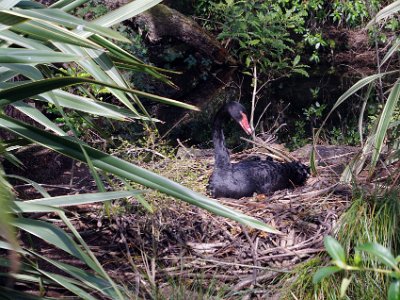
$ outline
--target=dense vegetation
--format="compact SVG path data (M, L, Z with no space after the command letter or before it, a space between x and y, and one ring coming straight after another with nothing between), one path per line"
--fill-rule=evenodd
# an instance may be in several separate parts
M62 208L66 206L105 202L102 214L111 219L120 209L111 200L134 197L142 206L145 214L152 214L158 205L157 201L143 196L143 186L155 190L151 195L165 201L160 192L248 226L271 233L278 231L255 218L247 216L133 163L174 156L173 144L160 136L157 128L160 119L148 112L160 103L190 110L198 110L195 106L158 95L168 88L175 89L172 72L163 67L172 67L176 59L184 61L188 69L199 63L205 71L198 75L205 81L213 70L211 61L173 50L164 52L168 64L153 67L145 40L130 23L120 24L157 4L158 0L135 0L117 8L107 1L59 0L45 7L46 1L9 1L1 2L0 61L0 127L9 134L2 134L0 153L3 159L17 166L22 164L12 151L30 144L37 144L85 163L96 184L97 192L53 197L38 183L21 176L0 173L0 201L3 208L0 214L2 241L0 296L5 299L44 299L48 290L62 288L80 299L132 299L143 295L160 297L155 280L149 275L144 295L111 278L78 231L75 224ZM353 299L400 299L399 177L398 169L389 167L398 164L400 121L398 67L398 38L400 2L358 0L312 1L279 0L225 1L200 0L175 2L170 5L191 16L216 37L236 61L238 69L231 85L250 110L252 126L261 134L267 129L293 150L307 143L350 144L360 146L360 153L349 163L341 176L341 181L353 184L353 202L332 234L337 238L327 237L324 244L334 266L327 266L326 256L322 255L299 266L292 272L280 278L284 282L281 297L286 299L337 299L344 296ZM306 88L311 100L302 104L294 114L286 114L277 103L267 104L265 99L273 89L280 89L291 80L298 81L335 72L332 59L334 53L341 51L333 38L325 32L333 29L339 31L366 29L376 66L367 76L353 76L347 90L333 102L324 101L322 87L316 82ZM40 245L47 243L74 258L84 268L58 261L40 252ZM7 180L22 181L31 186L40 195L36 200L21 201ZM380 169L395 170L368 193L358 181L359 174L366 169L369 183L380 179ZM329 120L347 103L346 109L358 114L335 127ZM131 145L147 150L132 159L129 154ZM196 176L186 171L175 178L181 181ZM318 173L314 152L309 161L314 173ZM224 297L224 290L209 291L211 297ZM285 121L290 121L284 134L279 134ZM147 274L154 272L153 265L146 265ZM212 99L214 107L222 103L221 99ZM269 118L265 116L266 109L273 110ZM196 128L204 128L199 117L200 125L190 125ZM176 127L165 119L167 126ZM106 151L113 151L119 155L111 155Z

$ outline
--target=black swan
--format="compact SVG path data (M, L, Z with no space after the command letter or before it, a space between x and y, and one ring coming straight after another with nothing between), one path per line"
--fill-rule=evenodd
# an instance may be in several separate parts
M239 198L247 196L252 196L254 192L268 195L273 193L274 191L304 184L309 175L309 168L299 162L280 163L272 160L257 160L251 159L232 164L230 161L229 153L225 145L225 140L222 125L232 118L241 126L246 133L250 135L252 131L247 118L244 107L237 102L229 102L222 107L216 114L213 125L213 136L215 163L214 170L209 180L208 191L213 198L223 197L240 199Z

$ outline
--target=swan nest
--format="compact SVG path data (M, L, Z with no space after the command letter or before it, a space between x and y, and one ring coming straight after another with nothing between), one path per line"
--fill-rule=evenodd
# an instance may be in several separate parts
M270 196L260 195L239 199L218 199L225 205L257 218L281 231L285 235L275 235L248 228L228 219L214 215L198 208L175 201L173 206L170 202L159 212L159 218L146 228L156 232L157 254L149 241L142 240L147 237L136 234L143 231L138 223L131 223L125 227L133 244L144 246L146 253L152 253L156 256L157 264L164 266L160 272L155 274L155 278L184 278L190 280L200 277L204 280L221 281L228 285L232 293L251 287L266 285L285 272L291 270L298 264L324 251L323 240L325 235L331 234L341 215L349 205L352 198L351 186L338 184L340 175L344 168L360 149L356 147L342 146L317 146L318 176L308 178L306 185L290 190L280 190ZM166 167L158 164L153 169L201 193L205 193L206 185L213 166L212 152L206 152L194 149L181 149L178 153L178 159L170 164L177 164L166 173L158 171ZM311 146L306 146L290 154L295 158L308 165L309 161ZM233 155L233 160L255 155L263 156L261 149L254 149L248 152ZM182 177L172 175L184 173ZM192 178L186 174L192 173Z
M110 219L106 217L98 204L94 204L70 209L76 217L75 225L112 277L119 281L136 286L139 295L143 296L151 294L151 284L155 284L167 294L169 288L183 279L192 282L197 278L201 278L203 284L219 282L216 286L226 285L232 293L252 287L264 287L265 295L269 292L267 286L278 276L293 269L296 265L314 256L323 251L323 236L331 234L341 215L349 205L352 197L350 186L339 184L339 177L345 166L359 149L354 147L340 146L317 146L318 176L308 178L306 185L294 189L277 191L271 196L260 195L239 199L218 199L225 205L257 218L285 234L275 235L245 227L231 220L217 216L196 207L152 191L145 194L145 199L156 209L153 214L146 211L140 203L133 199L123 203L116 201L114 213ZM205 195L206 185L213 166L213 154L185 148L176 158L164 158L142 165L150 169ZM311 146L306 146L290 154L301 162L308 164ZM256 149L232 156L234 160L256 155L263 156L262 149ZM62 254L43 245L44 251L51 253L63 260ZM368 190L373 183L364 184Z

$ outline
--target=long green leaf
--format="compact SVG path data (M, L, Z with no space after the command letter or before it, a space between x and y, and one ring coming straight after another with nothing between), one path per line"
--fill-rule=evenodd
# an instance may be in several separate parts
M25 256L35 256L46 261L54 266L58 269L68 274L77 279L77 280L67 278L63 276L59 275L60 276L71 283L90 289L91 288L95 289L103 294L108 296L114 299L124 299L118 295L121 295L121 291L113 289L109 281L104 279L98 275L97 276L94 275L88 272L64 263L58 262L41 255L34 251L30 250L26 251L22 249L18 249L17 252ZM31 274L35 275L36 277L43 273L43 270L35 268L40 272L35 271L30 265L25 265L23 262L22 266L22 270ZM12 249L11 245L0 240L0 248L9 250ZM29 275L25 275L25 278L31 282L36 282L39 280L34 277L29 277ZM97 268L94 270L98 274L102 271ZM23 299L21 298L11 298L14 299ZM0 265L3 265L0 260ZM21 275L17 275L18 277L23 276ZM48 280L44 279L45 283Z
M135 196L140 194L140 191L130 190L132 191L118 191L112 192L94 193L73 195L59 196L37 199L25 201L23 203L33 204L37 204L53 206L58 207L70 206L101 202L117 199Z
M60 211L60 209L56 207L38 204L31 203L27 203L23 201L15 201L12 206L12 212L17 213L43 213L55 212L55 213Z
M9 272L18 272L19 260L18 255L14 255L16 251L20 248L16 236L12 223L14 220L14 216L8 213L14 201L14 196L12 192L11 185L6 181L2 167L0 165L0 203L1 207L0 216L0 234L3 239L8 242L11 247L10 251L8 256L10 261Z
M4 1L0 1L0 10L7 9L14 7L19 1L20 3L20 0L2 0Z
M376 14L376 16L368 23L366 27L368 28L372 26L375 23L392 15L397 13L400 9L400 1L398 0L386 6Z
M40 41L47 42L57 42L80 46L90 48L99 48L99 46L87 39L69 30L59 26L52 24L41 23L36 21L30 21L28 22L22 23L11 27L10 29L17 32L24 34L29 35L29 37Z
M15 16L9 16L11 15L7 14L7 11L0 11L0 30L6 30L14 25L16 25L22 23L26 21L26 18Z
M400 279L395 279L390 285L388 291L388 296L387 300L400 300Z
M135 0L99 18L91 22L105 27L109 27L131 18L149 9L162 1L163 0Z
M99 58L97 54L95 54L97 60L101 65L106 67L108 69L104 70L95 62L95 60L90 57L88 59L78 62L83 69L87 72L91 74L96 80L104 82L111 84L116 84L115 80L125 88L129 87L125 81L113 65L105 55L101 55ZM123 91L115 89L110 89L111 93L122 103L135 114L139 114L136 109L129 100L127 96L128 96L132 99L143 113L149 118L151 118L142 104L138 99L137 95L128 93L127 95ZM74 53L85 56L90 56L93 54L84 49L77 47L73 45L68 45L57 43L54 44L62 51L68 53Z
M93 76L96 80L110 84L115 84L115 82L109 77L105 71L101 69L99 65L89 56L88 59L77 62L85 71ZM123 91L115 89L111 89L110 92L122 103L135 114L139 114L132 104L128 99L126 95ZM78 47L72 45L68 45L59 43L55 43L55 46L59 48L62 52L69 53L75 53L83 56L88 55L84 50Z
M392 119L393 114L398 102L400 95L400 82L398 81L394 86L391 91L386 103L380 116L378 125L376 131L375 136L375 140L371 162L370 175L372 174L379 158L387 131L388 128Z
M51 259L41 255L33 251L28 251L31 253L41 259L51 264L57 268L77 279L87 286L92 288L103 294L108 296L114 299L122 299L118 295L118 293L113 289L108 281L101 278L79 268L60 262Z
M128 19L161 2L160 0L136 0L121 7L113 12L109 13L94 21L92 23L107 27ZM90 73L98 80L111 83L110 82L107 77L114 78L119 76L117 70L111 69L102 70L93 62L89 60L81 61L80 64L86 71ZM125 96L121 91L111 90L112 93L126 106L135 113L138 113L133 107ZM139 107L144 114L148 117L150 117L141 102L137 99L137 95L133 94L129 94L129 96ZM63 51L72 51L76 53L82 53L83 50L76 47L66 47L63 45L56 45ZM73 31L85 37L92 35L91 33L84 33L75 31ZM104 58L100 59L104 61Z
M150 118L143 116L134 114L130 111L122 107L107 103L93 100L89 98L84 97L59 90L55 90L51 93L57 97L57 102L63 107L78 110L86 113L105 117L123 121L128 121L136 119L155 122L159 122L159 120L154 118ZM33 97L39 100L44 98L50 103L54 104L54 100L50 97L45 94L41 94L42 97Z
M105 75L109 78L116 84L121 87L128 88L129 86L126 81L118 71L109 57L96 50L88 49L83 49L93 60L103 71L101 74L105 73ZM151 118L150 117L145 108L139 100L137 95L128 93L128 95L147 117ZM127 99L122 102L126 105L132 110L132 108L127 104ZM94 76L98 76L100 75L97 71ZM100 79L103 77L99 77ZM122 99L121 97L118 99Z
M330 236L325 236L324 241L324 245L327 251L334 261L338 266L338 267L342 267L346 265L346 257L345 252L343 248L338 242L337 240Z
M328 116L342 104L343 102L362 88L374 81L386 75L393 73L397 71L391 71L393 72L389 72L371 75L364 78L360 80L347 90L344 94L340 96L336 103L335 103Z
M397 264L396 260L390 251L386 248L379 244L375 243L367 243L357 247L358 250L367 252L371 254L377 258L384 264L390 268L396 269L398 270Z
M18 73L3 66L1 67L0 68L0 82L2 82L7 81L11 79L17 75L18 75Z
M139 59L115 44L109 41L103 37L98 35L93 35L89 38L106 49L110 52L109 54L114 63L116 67L132 70L138 72L145 72L158 79L174 87L174 85L167 77L158 71L167 72L171 72L171 71L157 68L153 66L146 65ZM177 72L172 71L174 73Z
M388 72L382 73L368 76L360 80L351 87L344 93L341 95L325 118L322 124L320 129L317 132L316 137L318 137L320 132L332 113L346 100L351 96L355 94L358 91L367 85L380 78L386 75L392 74L398 71L392 71Z
M0 63L18 63L31 64L46 63L63 62L67 62L76 61L82 59L82 57L75 55L60 53L60 52L41 50L36 50L13 48L0 48Z
M266 225L262 222L236 211L222 205L218 201L210 199L191 190L184 187L177 183L115 157L94 149L88 146L83 146L92 160L94 166L105 171L134 181L145 186L155 189L182 200L210 211L214 213L237 221L245 225L269 232L276 233L280 232ZM55 136L47 132L15 120L6 116L0 116L0 126L17 134L42 145L78 160L85 161L85 157L81 151L79 144L71 139L66 137Z
M13 108L14 107L18 110L31 118L46 128L51 130L59 135L68 135L49 119L39 110L32 106L23 102L24 101L18 101L14 103L13 104Z
M400 44L400 40L395 40L395 42L392 46L386 53L383 59L381 60L380 64L381 68L393 54L396 53L399 48Z
M49 223L37 220L22 218L18 218L13 220L12 224L16 227L38 237L42 239L48 243L57 247L61 249L91 266L93 266L93 262L79 247L72 239L72 238L59 228ZM94 266L96 268L98 267Z
M71 11L76 8L90 1L91 0L75 0L71 1L67 0L60 0L49 7L58 7L62 9L64 11Z
M50 298L41 296L37 296L18 291L5 287L0 287L0 299L5 300L17 300L15 299L22 300L54 300L54 298Z
M32 99L55 104L55 96L58 103L61 107L72 109L94 115L101 116L118 120L123 121L141 120L155 122L161 122L158 119L145 117L138 114L133 114L132 112L125 108L108 103L94 100L93 99L77 95L60 90L54 90L50 93L45 93L31 97ZM16 82L12 82L0 83L0 90L23 85L32 82L30 81L18 81ZM19 65L25 67L29 67L26 65Z
M84 49L84 50L97 64L113 81L116 85L127 88L128 86L125 80L122 76L117 70L109 56L105 55L102 51L90 49Z
M45 8L45 6L39 2L29 1L25 1L23 0L19 2L14 6L16 7L24 9L40 9Z
M79 299L92 300L96 300L96 298L95 298L85 291L73 283L69 279L64 276L59 275L54 273L47 272L42 270L39 271L48 278L52 280L65 288L74 294L80 297L79 298Z
M392 74L395 72L399 72L397 71L391 71L389 72L381 73L368 76L360 80L351 87L343 94L341 95L327 115L323 121L320 127L317 131L313 140L314 144L319 141L318 140L321 132L327 121L333 112L346 100L351 96L355 94L358 91L367 85L372 83L374 81L386 75ZM313 147L311 151L311 157L315 156L315 147Z
M11 250L13 250L13 246L11 244L0 240L0 249ZM29 255L29 253L21 248L20 248L16 250L19 253L25 255Z
M17 64L5 63L2 65L19 74L29 78L33 80L39 80L43 79L43 76L36 66L25 64ZM2 82L0 83L1 89L11 87L18 84L18 80L17 82L13 81L15 82Z
M325 267L318 269L318 271L314 274L313 279L313 284L316 284L320 282L325 278L330 276L342 270L342 269L336 266L328 266L330 267Z
M31 185L32 185L32 187L36 189L36 191L40 193L43 197L50 197L50 195L44 188L40 186L40 184L27 178L20 176L9 174L7 174L7 177L20 180L24 182L26 182Z
M0 23L3 23L3 17L8 20L7 15L17 18L24 18L27 20L35 20L40 23L44 21L47 23L49 22L60 25L64 26L70 29L76 29L79 31L87 31L120 41L130 43L130 40L125 37L117 32L106 27L100 26L83 20L73 16L59 9L39 9L33 10L18 9L14 10L4 11L0 12Z
M60 8L60 9L65 6L71 3L72 2L77 2L74 0L59 0L55 2L48 7L53 8ZM84 0L87 2L90 0Z
M44 45L43 43L27 37L22 36L18 34L8 30L2 30L4 31L0 31L0 38L11 43L25 48L39 50L45 50L52 51L52 49Z
M74 85L86 83L96 84L131 93L163 103L187 109L198 110L196 107L191 105L167 98L132 89L123 88L118 86L85 78L71 77L64 77L60 78L54 78L42 80L25 84L0 91L0 101L0 108L13 102L25 99L51 90Z

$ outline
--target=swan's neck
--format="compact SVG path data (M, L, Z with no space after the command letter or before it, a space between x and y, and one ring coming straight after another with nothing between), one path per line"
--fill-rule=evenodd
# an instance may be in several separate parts
M223 122L225 118L219 114L218 114L214 122L213 135L214 152L215 160L215 166L218 167L222 167L229 166L230 164L230 158L229 153L225 145L225 140L222 126L222 122Z

